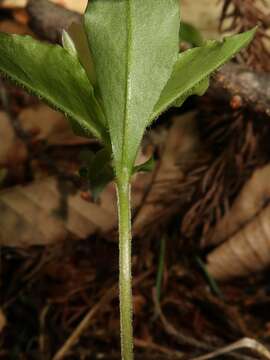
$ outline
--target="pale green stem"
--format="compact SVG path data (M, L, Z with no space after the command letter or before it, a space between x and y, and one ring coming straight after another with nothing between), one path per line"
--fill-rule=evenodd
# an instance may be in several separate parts
M122 360L133 360L133 340L132 317L132 286L131 263L131 219L130 186L128 177L124 177L124 179L117 182L118 205L119 237L119 287L120 292L119 296L120 300L120 314L121 336L121 348Z

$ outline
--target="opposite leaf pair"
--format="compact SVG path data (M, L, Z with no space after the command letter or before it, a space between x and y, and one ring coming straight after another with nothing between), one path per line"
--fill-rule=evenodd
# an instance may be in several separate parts
M84 19L85 34L79 25L73 25L71 29L71 37L64 37L65 49L59 46L42 43L27 36L0 34L0 71L20 85L24 87L67 115L76 133L86 136L94 135L112 150L116 172L119 176L124 166L131 173L140 142L146 127L170 106L181 106L187 97L193 94L201 95L207 88L209 75L235 54L243 47L247 45L253 36L254 30L227 38L223 42L211 41L200 47L178 54L179 44L179 11L178 0L118 1L94 0L88 5ZM72 38L74 43L67 41Z

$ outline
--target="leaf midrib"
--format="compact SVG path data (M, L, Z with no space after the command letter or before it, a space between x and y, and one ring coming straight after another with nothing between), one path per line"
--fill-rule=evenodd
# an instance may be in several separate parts
M127 137L127 129L129 109L130 89L130 79L131 55L131 50L132 34L131 11L131 1L133 0L128 0L126 1L127 11L127 58L125 70L125 76L126 80L125 89L124 100L125 101L124 108L124 120L122 132L122 136L121 157L121 165L120 169L124 171L123 175L125 174L125 170L123 169L125 161L125 152Z

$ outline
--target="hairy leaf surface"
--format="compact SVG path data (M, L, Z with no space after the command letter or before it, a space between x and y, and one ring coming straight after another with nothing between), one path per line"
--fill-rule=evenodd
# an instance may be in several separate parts
M155 106L154 111L151 117L151 121L158 117L161 113L171 106L181 106L188 96L196 94L201 95L207 88L208 79L211 73L216 70L232 57L240 50L249 44L253 37L256 29L254 29L238 35L230 36L221 41L208 41L204 46L188 50L180 54L178 60L175 65L171 76L168 82L162 92L159 100Z
M52 45L35 40L29 36L11 35L0 33L0 71L6 75L12 80L34 94L43 99L52 106L64 113L71 121L71 123L76 132L87 136L94 135L100 139L107 140L106 124L104 115L93 93L93 88L83 68L76 57L68 53L68 51L57 45Z
M85 16L85 27L94 61L97 79L110 132L117 176L121 177L124 172L131 174L138 148L145 129L148 123L154 107L164 86L169 78L178 55L179 38L179 0L91 0L89 4Z

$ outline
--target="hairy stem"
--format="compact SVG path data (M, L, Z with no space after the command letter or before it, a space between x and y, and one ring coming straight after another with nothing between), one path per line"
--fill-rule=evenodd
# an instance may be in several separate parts
M131 222L130 185L128 176L123 178L123 179L117 182L118 206L119 232L119 266L120 306L121 343L122 360L133 360L133 340L132 317L132 287L131 264Z

